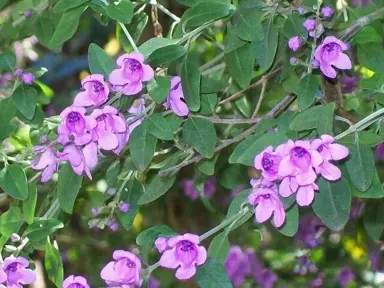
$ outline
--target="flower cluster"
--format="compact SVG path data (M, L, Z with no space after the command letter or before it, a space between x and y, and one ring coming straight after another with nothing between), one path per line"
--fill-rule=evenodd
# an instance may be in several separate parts
M351 69L352 65L351 61L347 55L342 52L348 50L347 44L333 36L327 36L316 49L314 55L314 59L310 59L311 65L315 68L319 68L324 75L330 78L336 78L337 73L334 67L342 70ZM324 26L319 18L307 18L303 23L303 27L308 31L308 35L313 38L316 39L320 38L324 31ZM299 50L304 43L304 39L300 36L293 36L288 40L288 45L291 50L295 52ZM322 8L320 14L323 19L331 18L333 15L333 9L328 6ZM296 58L292 57L289 62L293 65L297 65L298 61ZM299 14L303 14L305 10L300 10L301 6L299 9Z
M36 276L35 272L28 268L30 262L26 258L22 257L8 256L10 257L5 258L1 265L0 274L0 283L5 283L6 286L0 284L0 287L21 288L25 285L30 284L36 280Z
M198 235L187 233L185 234L169 238L163 237L158 237L155 242L155 246L162 255L159 262L160 266L171 269L177 269L175 275L177 279L182 280L190 279L196 272L196 266L199 266L205 263L207 258L207 251L203 246L199 246L200 241Z
M255 253L254 249L247 249L244 251L238 246L230 246L229 253L224 265L228 275L234 287L241 287L247 277L253 278L254 281L262 287L267 288L271 288L277 280L277 276L271 270L267 268L263 268Z
M47 182L57 170L59 162L69 162L76 174L81 175L85 174L92 179L90 171L98 164L98 155L102 155L100 151L110 151L116 154L120 154L128 142L133 129L142 123L145 110L145 100L140 95L145 83L154 79L154 70L148 65L144 63L144 55L138 52L121 55L117 60L117 69L113 70L109 76L108 81L100 74L93 74L86 77L81 81L82 91L77 94L72 106L66 108L60 113L61 123L58 128L58 135L57 142L36 146L34 150L36 156L31 165L33 169L43 170L41 182ZM180 77L176 76L171 79L171 85L168 97L164 106L172 109L178 116L186 116L189 112L185 102ZM114 107L107 102L112 93L133 96L137 96L132 105L127 111L128 115L127 119ZM64 146L60 152L54 147L58 143ZM20 77L24 76L20 70Z
M316 178L320 175L329 181L337 181L341 176L341 171L331 162L346 158L350 152L345 146L335 143L333 137L328 135L323 135L319 138L312 141L302 140L295 141L290 140L274 149L271 145L255 157L254 164L255 168L261 171L262 179L250 181L253 187L253 192L248 196L248 201L254 208L256 216L256 220L261 223L269 219L273 213L275 226L279 227L284 223L285 217L285 213L283 205L278 196L288 197L296 193L296 201L299 206L308 206L313 202L315 190L320 190L316 183ZM277 189L277 182L281 183Z

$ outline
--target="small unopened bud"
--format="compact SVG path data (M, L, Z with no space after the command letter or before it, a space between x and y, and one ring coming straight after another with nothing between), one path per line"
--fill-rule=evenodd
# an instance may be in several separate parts
M8 252L15 252L17 249L18 248L12 245L5 245L4 250Z
M294 57L291 57L289 61L291 65L297 65L298 63L298 59Z
M116 189L114 188L108 188L107 193L112 196L113 195L116 193Z
M25 10L24 12L24 16L27 18L29 18L32 14L31 10Z
M13 242L16 242L20 241L21 238L18 234L14 233L10 236L10 237Z

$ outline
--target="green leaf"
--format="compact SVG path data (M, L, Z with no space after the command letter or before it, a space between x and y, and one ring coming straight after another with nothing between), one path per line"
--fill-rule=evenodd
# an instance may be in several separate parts
M234 29L234 33L242 40L251 42L254 41L262 41L264 37L264 32L263 27L261 23L263 12L259 10L242 9L239 15L239 19Z
M17 109L13 102L11 96L0 101L0 123L4 123L4 124L8 122L16 116Z
M157 238L161 236L166 237L171 237L177 234L169 227L165 225L157 225L159 226L154 226L147 229L143 231L137 236L136 240L136 244L140 246L141 248L141 255L142 253L144 259L148 259L150 251L152 250L154 243L156 239Z
M235 196L235 197L232 201L227 211L226 219L227 219L239 213L242 209L242 207L248 203L248 195L250 194L251 190L252 189L246 189ZM253 215L253 214L250 210L249 212L245 214L242 218L240 218L232 228L232 230L233 230L242 225L250 219Z
M373 71L377 73L384 73L384 51L381 44L375 43L371 43L368 45L357 45L358 49L357 50L357 57L360 63L360 65L364 66Z
M187 11L188 15L187 19L185 19L184 25L193 27L200 26L211 21L217 20L225 17L229 15L230 9L230 5L226 3L223 3L215 1L205 1L197 4Z
M383 40L382 36L371 26L365 26L367 27L363 27L356 35L353 39L355 41L359 44L363 44L375 42L376 43L381 43Z
M147 58L155 51L160 48L172 45L177 44L177 43L179 39L159 38L152 38L150 39L144 43L139 47L139 51L144 54L145 58Z
M314 100L319 89L319 83L318 79L319 78L314 75L311 74L306 76L300 80L299 88L297 96L298 103L300 110L304 110L310 107L312 104Z
M287 141L288 139L284 133L280 132L276 132L274 133L266 133L261 136L256 134L249 136L238 145L232 153L229 159L229 163L233 164L234 163L240 163L249 166L253 166L255 156L265 149L265 147L271 145L275 147Z
M177 44L175 45L171 45L157 49L147 58L147 62L152 65L155 66L159 66L165 64L167 64L175 60L180 58L185 55L186 51L185 47Z
M172 114L166 116L166 119L169 125L174 133L178 130L183 121L181 117L177 116L177 115L172 113Z
M330 103L326 105L321 105L313 107L298 114L290 123L289 128L294 131L301 131L308 130L317 129L319 134L332 134L333 130L333 115L335 107L335 103Z
M25 237L27 237L33 242L37 242L45 239L59 229L60 229L64 227L63 223L58 220L54 219L43 219L41 220L35 221L34 223L29 226L28 227L25 232Z
M154 113L149 117L145 119L144 124L146 127L147 132L151 134L157 138L163 140L172 140L173 138L173 131L170 126L167 120L159 113Z
M218 80L207 76L202 76L201 79L201 85L200 92L203 94L209 94L218 92L224 89L226 89L225 88L227 84L222 79Z
M242 40L237 36L231 23L228 23L227 26L227 34L224 41L225 46L224 53L226 54L238 49L239 48L248 43L248 42Z
M139 41L142 34L147 24L149 16L143 11L142 11L138 13L134 13L133 17L129 25L125 25L125 26L136 44ZM120 43L123 47L126 52L130 52L134 50L130 43L125 34L122 30L120 25L116 25L116 36Z
M355 197L366 199L370 198L375 199L384 197L384 190L376 169L375 170L371 184L370 187L364 192L360 192L353 184L353 183L350 179L348 173L344 173L342 174L349 178L348 179L351 184L351 188L352 194Z
M154 81L152 81L148 84L147 85L148 93L154 101L158 104L162 104L166 99L169 93L170 89L170 85L171 83L169 78L165 76L156 76Z
M88 2L90 2L90 0L59 0L55 6L54 7L53 12L56 13L61 13L73 8L74 8Z
M35 89L31 87L29 87L23 84L20 84L13 93L12 96L12 100L14 104L18 109L24 117L30 120L34 117L36 109L37 99L37 93Z
M359 131L357 133L359 141L360 144L365 145L369 145L370 147L374 147L379 144L383 142L383 136L376 134L376 132L372 131ZM337 141L341 144L345 144L352 145L356 142L356 137L355 133L352 133L344 137Z
M183 62L181 69L181 74L182 86L185 98L188 108L192 111L198 111L200 108L200 73L198 64L194 61L190 60L186 57Z
M108 187L113 187L115 186L118 179L119 174L121 169L120 160L116 159L118 160L113 161L106 171L106 179Z
M37 191L36 182L32 182L28 184L28 197L24 202L23 200L23 204L22 208L25 221L29 224L32 224L34 219L35 211L37 200Z
M271 67L275 57L277 49L278 43L278 31L276 27L273 23L271 19L268 19L263 25L264 33L265 37L260 41L252 42L253 47L256 59L260 66L263 71L267 71Z
M4 124L0 123L0 140L3 140L7 138L16 130L17 126L13 124Z
M225 55L224 59L227 66L230 74L243 90L244 89L249 86L250 81L252 77L253 68L254 64L254 56L251 44L247 42L247 44Z
M284 36L288 39L294 36L300 36L306 39L308 33L306 29L305 29L303 25L303 21L304 19L299 15L295 13L291 13L293 14L289 17L288 17L284 24L284 27L282 32Z
M58 249L53 245L50 242L48 237L47 239L45 253L45 257L44 262L48 277L55 285L55 286L59 288L62 286L64 271L60 253Z
M208 256L214 258L222 263L224 263L228 255L229 249L230 244L227 235L229 233L223 232L214 237L211 242L208 249Z
M299 224L299 211L297 205L293 205L290 209L286 211L286 219L284 224L280 228L276 228L279 232L286 236L291 237L295 235L297 233Z
M218 100L216 93L211 93L213 94L207 94L201 95L201 108L199 112L200 115L211 115L215 113L215 110Z
M384 201L380 201L374 200L376 201L370 201L365 205L363 220L364 226L368 234L372 239L376 241L380 241L381 235L383 234L384 230Z
M366 191L370 186L372 182L375 171L374 161L373 154L370 147L366 145L361 145L358 141L356 144L349 147L349 156L346 162L345 161L346 168L350 176L352 182L357 189L362 192Z
M57 52L60 50L63 43L72 38L76 31L78 27L80 18L82 14L86 9L88 7L86 3L82 5L77 7L69 10L65 12L62 16L60 20L55 28L55 31L47 46L50 49Z
M147 187L146 186L145 192L140 198L138 202L139 205L142 205L147 204L154 201L159 198L163 195L168 192L168 190L172 187L174 183L176 178L175 176L165 177L164 178L158 175L155 175L155 176L151 181Z
M329 182L322 178L320 178L318 182L319 188L319 192L315 192L315 200L312 206L313 209L316 214L329 229L336 231L340 231L348 221L351 203L351 193L349 185L347 181L342 178L336 182Z
M21 165L14 163L6 168L6 172L4 178L0 183L1 188L3 189L5 193L18 200L23 200L27 199L28 195L28 189L27 178L25 173Z
M365 79L361 79L359 82L359 87L362 89L366 89L369 91L373 92L384 93L384 74L379 74L375 73L371 78ZM384 102L383 103L380 104L383 104Z
M116 66L114 62L110 56L106 54L104 50L97 45L93 43L91 43L88 50L88 59L90 71L93 74L103 74L106 79L108 79L109 74L116 68Z
M191 145L195 150L207 158L211 158L214 152L216 141L216 132L213 124L209 121L204 119L198 118L189 118L182 128L182 132L183 138L187 144Z
M47 13L43 13L36 19L35 26L35 34L41 44L47 47L48 47L50 39L51 39L55 31L55 22Z
M75 201L82 183L83 177L77 175L73 170L69 163L65 163L62 167L59 173L58 181L57 186L57 195L60 206L63 211L69 214L72 214L74 206Z
M134 6L129 0L120 0L117 4L113 3L107 6L105 10L107 15L111 18L119 22L126 23L130 23L132 19Z
M16 115L19 120L33 128L39 128L43 125L45 116L44 111L38 106L36 106L35 114L33 118L32 119L28 119L26 118L18 111Z
M208 159L204 159L198 163L197 162L197 167L199 171L205 174L210 176L214 175L215 165L216 162L219 156L219 155L217 152L212 158Z
M155 152L157 142L157 138L150 134L148 132L145 125L140 125L134 129L130 137L129 146L130 153L132 158L132 160L135 165L140 171L144 171L148 166L152 160Z
M0 56L0 71L13 71L16 65L16 57L13 53L9 52L2 52L2 54Z
M4 213L0 216L0 231L1 235L8 237L12 235L14 233L18 233L18 231L24 222L24 218L21 212L19 207L15 206L10 206L9 210Z
M129 211L125 213L119 210L116 213L122 225L126 230L130 229L134 220L139 209L138 202L139 198L143 195L144 189L141 183L136 180L137 179L132 178L128 182L125 187L122 191L120 198L120 200L130 205Z
M198 267L195 279L198 285L202 288L213 288L211 287L220 288L231 288L233 287L224 267L222 263L215 259L210 257L209 256L205 264Z

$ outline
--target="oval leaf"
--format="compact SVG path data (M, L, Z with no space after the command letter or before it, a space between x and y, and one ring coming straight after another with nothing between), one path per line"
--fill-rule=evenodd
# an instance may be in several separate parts
M183 62L181 70L181 74L182 86L186 102L189 109L193 111L198 111L200 107L200 82L201 80L199 67L196 62L192 61L187 58Z
M158 66L169 63L184 56L187 50L183 47L185 46L177 45L168 45L170 46L163 47L156 50L147 58L147 62L152 65L154 66Z
M93 43L91 43L88 50L88 59L90 71L93 74L103 74L106 79L108 79L109 74L114 70L116 66L114 62L110 56L106 54L104 50L97 45Z
M37 93L35 89L31 87L29 87L23 84L20 84L13 93L12 96L12 100L15 105L24 117L28 119L29 120L33 119L33 118L35 114L37 101Z
M215 259L210 257L209 256L205 264L198 267L197 272L195 277L196 281L201 288L213 288L211 287L220 288L231 288L233 287L224 267L222 263Z
M0 185L5 192L12 197L18 200L23 200L27 199L28 195L28 189L27 178L25 173L21 165L17 164L13 164L6 168L6 172L3 179L1 181Z
M62 167L59 173L58 181L57 186L57 195L60 206L63 211L69 214L72 214L75 201L82 183L83 177L77 175L73 170L69 163L65 163Z

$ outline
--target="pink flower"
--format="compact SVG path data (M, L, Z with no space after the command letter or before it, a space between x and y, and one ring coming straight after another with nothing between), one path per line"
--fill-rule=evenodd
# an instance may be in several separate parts
M285 211L283 205L278 196L277 192L277 188L276 184L267 180L263 179L257 179L259 180L252 179L251 184L254 188L252 192L248 196L248 203L252 205L256 218L257 222L262 223L266 221L273 216L275 226L278 227L282 226L285 220Z
M284 157L279 166L278 172L281 177L291 176L295 177L298 185L303 186L311 184L315 181L317 176L313 168L315 168L322 164L323 160L319 152L315 150L311 150L311 145L309 141L301 140L294 142L290 140L284 145Z
M35 76L32 73L28 72L27 73L23 73L21 77L23 82L27 85L31 85L33 84L35 80Z
M91 116L96 120L97 124L93 131L93 141L97 141L98 145L103 149L108 151L118 148L119 140L116 133L122 133L126 132L127 128L125 123L125 119L118 114L118 110L111 106L106 106L102 109L96 109L92 112Z
M304 27L308 32L314 30L316 26L316 20L314 19L306 19L303 24Z
M98 161L97 156L97 148L95 143L91 142L82 149L72 144L65 146L63 152L58 152L59 159L62 161L69 161L70 164L75 173L80 176L85 172L88 178L92 180L92 176L89 170L95 167Z
M141 286L142 280L140 277L141 266L141 262L139 258L134 254L128 251L120 250L116 250L113 254L114 261L109 262L102 270L100 274L101 277L108 285L113 286L115 285L121 287L128 288L132 287Z
M8 256L10 257L5 258L0 271L0 283L6 283L7 287L12 288L23 288L23 285L27 285L32 283L36 280L36 276L35 272L30 269L27 269L29 262L26 258L22 257Z
M191 278L196 272L196 267L204 264L207 258L207 252L205 248L198 245L200 243L199 238L197 235L186 233L185 235L169 238L168 243L170 249L163 252L159 262L162 267L173 269L177 269L175 275L177 279L182 280L186 280Z
M269 146L263 151L255 157L254 164L255 168L262 171L262 175L266 180L270 181L274 181L280 178L278 172L280 163L283 158L284 145L279 145L276 149L276 151L273 151L273 147Z
M124 54L118 58L116 62L119 68L111 72L109 76L109 82L116 87L117 90L122 92L125 95L133 95L137 94L142 91L143 87L142 81L143 82L151 81L154 77L154 72L152 68L148 65L144 64L144 55L138 52L133 52L128 54Z
M323 7L321 10L321 13L322 17L327 18L328 18L332 17L334 12L332 8L328 6L325 6L327 7Z
M86 77L81 81L82 87L84 91L78 93L74 100L74 106L98 106L105 103L107 101L110 90L107 83L105 81L103 75L99 74L94 74Z
M41 180L42 183L49 181L57 170L58 167L57 158L55 155L55 150L51 147L47 145L38 145L33 148L33 149L36 154L35 153L35 157L31 162L31 168L35 170L43 170Z
M178 76L176 76L171 79L171 85L170 90L165 105L166 109L171 108L174 113L179 116L186 116L189 114L189 110L186 104L185 100L181 83L181 78Z
M69 275L63 282L63 288L90 288L90 286L88 284L87 279L81 276Z
M76 145L84 145L90 142L92 138L91 130L96 127L97 123L95 119L89 116L85 116L86 109L82 107L75 107L71 106L73 107L68 107L63 110L60 115L63 121L59 126L58 129L59 138L58 136L58 142L64 145L68 144L72 139Z
M154 244L157 249L160 252L158 253L162 253L169 248L168 243L168 238L164 237L159 237L155 240Z
M283 197L288 197L295 193L297 193L296 200L299 206L307 206L311 204L313 202L314 198L314 191L320 190L316 183L312 183L305 185L298 185L296 177L292 176L288 176L284 178L280 184L279 189L279 194Z
M295 51L299 50L302 45L302 41L301 37L297 36L293 36L295 37L291 37L288 42L288 45L291 50Z
M329 36L324 39L321 45L318 46L315 52L315 60L319 61L321 70L324 75L330 78L336 78L337 73L333 66L339 69L351 69L352 65L351 61L347 55L342 52L348 49L346 44L340 40L333 36Z
M313 140L311 144L311 148L319 152L324 160L321 165L315 168L317 173L320 173L326 180L333 181L338 180L341 176L341 172L339 168L329 162L331 160L340 160L345 158L349 155L349 150L345 146L335 143L333 137L329 135L322 135L321 139L317 139Z

